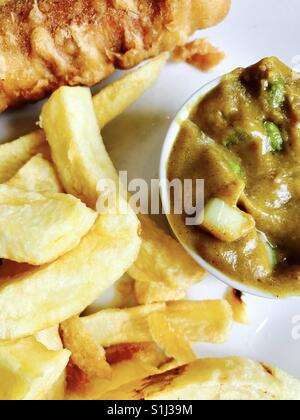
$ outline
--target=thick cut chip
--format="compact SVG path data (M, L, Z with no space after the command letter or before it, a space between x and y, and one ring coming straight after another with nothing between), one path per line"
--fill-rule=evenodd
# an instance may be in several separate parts
M68 350L51 351L31 337L17 341L4 344L0 344L0 400L35 400L42 399L58 381L63 373L68 363L70 355Z
M35 338L39 343L44 345L48 350L55 351L63 350L63 344L60 336L59 329L58 325L42 331L35 335ZM44 394L41 398L43 400L65 400L66 382L66 368L62 373L58 379Z
M93 97L94 107L100 128L102 128L121 113L141 96L156 80L168 57L167 53L161 55L135 71L128 74L121 79L103 89ZM4 183L14 176L19 169L33 156L38 153L42 153L46 157L50 156L49 147L45 140L45 136L43 130L38 130L16 140L0 146L0 183Z
M42 193L28 192L4 185L0 185L0 258L7 259L21 263L26 263L34 265L41 265L53 261L78 245L82 237L88 233L97 218L97 214L76 198L66 194L54 193Z
M178 331L183 340L190 342L194 342L199 341L213 343L222 343L228 339L232 324L232 311L230 305L225 301L208 301L200 302L180 301L174 302L153 304L126 309L106 309L91 315L78 318L71 319L62 324L62 330L66 329L74 337L81 337L88 338L87 343L83 340L77 345L83 348L88 346L88 341L91 341L106 348L117 345L124 344L137 344L153 341L153 336L150 330L148 319L151 314L160 314L166 317L171 329Z
M234 289L230 289L226 296L226 299L231 306L233 313L233 318L237 323L244 324L248 324L249 322L247 307L246 303L243 300L243 293L239 291Z
M126 360L136 360L144 363L151 366L158 367L167 363L169 359L167 359L163 351L153 342L145 342L141 343L128 343L115 345L110 347L106 348L106 358L108 362L112 366Z
M79 317L75 317L68 322L66 322L61 326L63 334L64 347L71 351L73 363L90 377L97 376L106 378L111 376L111 369L109 364L107 363L106 358L105 350L97 340L83 328L80 326L81 322Z
M160 313L149 314L148 320L150 331L152 337L154 342L163 350L167 357L174 359L180 364L184 364L189 363L196 360L196 356L193 351L189 344L186 340L184 336L180 335L179 331L170 323L166 314Z
M151 375L159 374L177 367L178 363L174 361L169 361L156 368L153 363L151 363L136 358L124 360L112 365L112 375L110 379L103 379L95 377L91 378L87 378L76 366L70 364L68 370L68 389L66 395L66 399L71 400L99 400L103 394L120 388L120 387L129 383L149 377Z
M114 307L121 308L128 308L138 306L138 303L136 298L135 289L135 281L127 274L125 274L116 284L116 288L117 298L115 302L115 306L110 305L110 308Z
M112 375L110 379L104 379L95 377L91 378L87 378L76 366L72 365L68 369L68 387L66 395L66 399L71 400L98 400L105 393L120 388L120 387L133 381L139 380L158 373L160 372L157 368L136 360L126 360L112 366Z
M60 377L52 387L44 395L42 399L43 400L60 401L65 400L66 392L66 369L61 375Z
M164 302L180 300L186 298L186 291L178 288L171 288L167 286L163 283L158 281L151 281L147 282L143 281L135 281L135 293L137 302L141 304L150 304L158 302ZM135 270L132 267L130 271ZM156 245L159 247L159 244Z
M102 128L115 118L122 113L144 93L157 79L169 56L169 53L164 53L143 66L134 71L129 73L119 80L110 84L93 97L93 101L95 112L97 116L98 124Z
M109 290L102 296L93 303L85 310L84 315L87 316L93 314L102 310L106 309L119 308L117 309L126 308L131 308L139 305L138 304L136 299L134 285L135 287L135 281L126 273Z
M52 157L58 171L62 184L67 192L79 198L89 206L95 209L98 198L97 186L99 181L108 179L114 181L116 186L118 185L118 178L116 172L104 146L93 107L92 99L90 90L85 88L78 88L62 87L55 92L43 108L41 119L41 124L45 130L47 139L50 145Z
M49 156L49 149L45 139L44 131L40 130L27 135L22 137L18 139L11 142L0 145L0 183L4 183L14 176L19 169L32 157L38 153L42 153L45 157Z
M194 342L200 341L208 343L221 344L227 341L232 327L232 310L229 304L224 300L216 300L214 301L185 301L171 302L167 303L167 316L170 323L184 337L189 341Z
M159 375L152 376L146 379L134 382L117 390L106 393L101 396L101 400L216 400L300 400L300 382L280 370L250 360L238 358L229 358L227 359L216 359L200 360L164 373Z
M169 54L164 54L152 60L148 63L135 71L127 74L126 76L102 89L93 99L95 113L96 113L99 125L102 128L121 113L134 102L155 82L167 60ZM38 153L42 153L46 157L50 157L49 147L45 140L45 136L43 130L38 130L11 142L0 145L0 183L4 183L14 176L19 169L33 156Z
M143 306L127 309L107 309L90 316L72 319L67 321L62 325L62 329L73 330L73 336L80 335L83 330L87 336L92 337L93 341L98 343L104 347L109 347L113 345L127 343L140 343L153 341L148 326L147 318L151 313L163 310L165 309L165 304L152 304L154 305ZM82 346L85 346L83 341Z
M167 287L173 289L178 289L182 291L195 284L202 281L205 272L185 251L179 243L161 229L147 216L141 215L140 219L142 226L142 244L138 259L130 269L129 273L131 277L140 282L150 283L155 282L163 283ZM142 293L139 298L143 298Z
M107 180L112 181L118 190L119 179L102 141L97 124L96 118L93 114L93 105L89 91L82 88L62 88L53 94L43 110L41 120L51 147L53 159L55 163L66 191L75 195L94 208L100 194L97 191L97 185L100 180ZM184 290L194 284L201 281L204 275L204 271L183 249L178 242L166 234L147 216L141 216L140 220L142 224L142 247L138 259L128 273L137 281L164 283L167 288ZM59 119L59 124L55 123Z
M104 292L127 271L136 259L140 246L140 240L138 236L139 224L136 216L133 212L126 215L103 215L99 217L91 230L76 248L51 264L38 268L34 268L26 266L7 268L5 264L0 267L0 339L7 340L30 335L64 321L81 312Z
M6 182L6 185L17 188L27 191L44 192L63 192L53 167L49 161L43 158L42 154L37 154L28 161L10 180Z
M41 344L42 344L49 350L50 350L54 351L63 349L63 346L59 332L59 327L58 325L45 330L41 331L36 334L35 337L37 341Z

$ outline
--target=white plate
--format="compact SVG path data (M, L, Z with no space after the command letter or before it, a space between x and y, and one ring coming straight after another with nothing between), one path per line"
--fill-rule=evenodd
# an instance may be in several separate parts
M158 177L159 162L161 149L170 121L183 104L199 87L238 66L245 66L269 55L276 55L291 66L300 61L300 27L299 23L300 9L300 0L291 0L284 2L280 0L234 0L230 16L219 26L200 33L201 36L207 35L210 40L226 52L227 60L211 73L204 74L184 64L168 64L157 84L126 112L105 129L103 135L108 149L118 170L128 170L130 178L143 178L147 180ZM251 322L249 326L235 325L229 342L225 345L217 346L199 344L195 347L200 357L219 357L231 355L245 356L275 365L300 378L300 327L300 298L283 301L273 301L247 296L246 300L248 304ZM0 116L0 140L10 140L31 130L38 116L40 105L28 106L17 112L10 112ZM223 297L227 287L220 282L208 276L204 282L189 292L192 299L211 299ZM165 220L161 217L157 220L166 226Z

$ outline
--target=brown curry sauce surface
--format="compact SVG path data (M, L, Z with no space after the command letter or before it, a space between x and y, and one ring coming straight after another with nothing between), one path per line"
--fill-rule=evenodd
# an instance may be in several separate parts
M232 278L245 284L253 286L279 296L300 294L300 94L300 79L287 67L275 58L267 58L248 68L236 70L224 77L219 85L204 97L191 113L189 119L183 123L169 160L168 169L168 179L205 179L205 203L211 198L220 198L232 206L237 202L238 207L252 215L256 222L256 228L240 240L232 243L222 242L198 227L185 226L186 215L171 215L171 222L178 236L208 262ZM266 238L276 256L276 264L272 267L268 250L265 244Z

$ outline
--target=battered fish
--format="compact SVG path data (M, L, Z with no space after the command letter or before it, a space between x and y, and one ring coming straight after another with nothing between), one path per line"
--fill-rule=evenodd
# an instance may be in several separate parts
M62 85L83 85L92 86L110 75L116 68L125 69L133 67L146 59L185 43L188 36L196 30L214 25L225 17L230 7L230 0L10 0L0 1L0 111L27 101L39 100Z

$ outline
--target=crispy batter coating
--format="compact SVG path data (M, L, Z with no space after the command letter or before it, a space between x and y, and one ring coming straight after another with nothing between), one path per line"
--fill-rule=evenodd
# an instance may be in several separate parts
M107 77L117 68L125 69L133 67L142 61L185 42L187 37L197 29L214 25L226 16L230 6L230 0L17 0L0 2L0 112L10 107L24 102L41 99L61 85L93 85Z
M225 58L225 54L212 45L207 39L198 39L179 47L178 45L174 51L173 56L174 61L185 61L203 71L210 71L216 66Z

